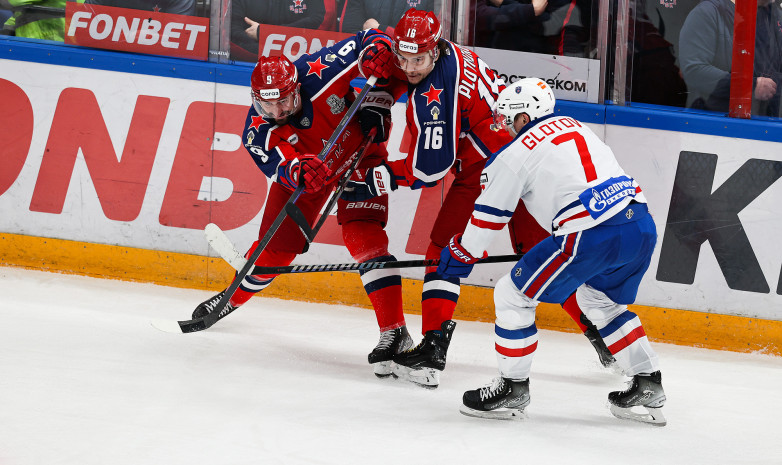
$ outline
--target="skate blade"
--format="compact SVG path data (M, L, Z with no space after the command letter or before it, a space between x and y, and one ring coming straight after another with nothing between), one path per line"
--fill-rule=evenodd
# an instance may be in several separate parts
M476 410L463 405L458 410L464 415L472 417L499 420L513 420L517 421L527 419L528 417L524 408L504 408L487 411Z
M662 412L662 408L656 408L641 406L626 408L619 407L609 403L610 412L617 418L635 421L656 426L664 426L667 424L667 420Z
M395 377L412 383L427 389L436 389L439 385L439 371L431 368L412 368L393 363L392 366L392 373Z
M393 375L393 372L391 366L392 361L384 361L382 362L378 362L373 364L373 368L375 376L382 379L387 378Z

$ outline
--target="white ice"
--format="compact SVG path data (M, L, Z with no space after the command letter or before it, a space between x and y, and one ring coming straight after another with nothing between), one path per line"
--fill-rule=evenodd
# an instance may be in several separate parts
M340 464L782 464L782 357L716 351L654 343L662 361L668 425L661 428L615 419L606 408L606 393L625 386L625 378L602 368L587 340L581 335L542 331L531 379L532 401L525 421L498 421L465 417L458 412L463 391L487 384L496 373L491 324L459 321L438 390L425 390L394 379L376 379L365 357L378 338L374 315L368 309L257 298L207 331L190 334L168 334L155 329L149 323L153 318L187 319L195 305L213 293L152 285L0 267L0 465L127 465ZM417 342L420 316L406 317Z

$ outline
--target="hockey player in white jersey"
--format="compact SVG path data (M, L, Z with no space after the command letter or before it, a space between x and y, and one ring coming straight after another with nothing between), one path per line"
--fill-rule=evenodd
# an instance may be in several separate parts
M560 303L574 292L582 310L598 329L619 366L632 380L627 390L611 392L608 396L611 412L619 418L636 420L662 426L666 421L661 410L666 398L661 382L658 359L649 342L639 319L626 305L634 302L640 282L650 263L657 236L655 227L639 184L622 170L609 147L584 125L571 117L553 115L555 99L549 86L539 79L527 78L516 82L501 92L495 108L495 124L508 130L515 139L492 156L481 174L482 193L476 201L471 219L463 233L453 237L442 253L438 273L447 277L468 277L475 263L486 256L486 247L507 222L520 198L540 225L550 230L552 235L535 246L497 283L494 294L496 318L495 343L500 374L491 385L464 393L461 413L472 416L506 419L524 416L524 408L530 403L529 378L538 338L535 322L535 310L538 302Z

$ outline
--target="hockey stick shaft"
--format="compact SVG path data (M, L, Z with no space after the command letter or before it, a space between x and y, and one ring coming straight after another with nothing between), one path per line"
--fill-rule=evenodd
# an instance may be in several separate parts
M338 187L332 195L330 200L324 209L319 220L314 227L310 229L308 225L298 224L308 241L311 241L324 224L334 206L337 202L350 178L363 158L366 149L374 136L375 130L373 129L367 136L362 145L356 150L356 156L348 170L344 173L342 178ZM204 230L205 236L210 246L214 250L227 262L236 270L241 270L247 261L243 254L238 251L225 233L215 223L208 223ZM306 221L302 215L301 221ZM306 226L307 231L304 230ZM252 272L249 274L256 274Z
M273 267L269 267L255 266L252 271L252 275L275 274L285 274L319 272L346 271L367 271L381 269L410 268L436 266L440 263L440 259L426 259L421 260L351 263L304 265L296 265ZM477 264L516 262L522 258L523 254L516 255L501 255L488 257L476 263Z
M287 216L286 208L282 208L272 224L262 238L243 267L238 271L234 279L212 312L201 318L178 322L182 332L186 333L200 331L208 328L232 312L232 308L227 306L228 302L253 267L255 262L268 244ZM330 151L336 140L341 136L349 122L357 112L360 105L377 80L376 76L371 76L347 111L318 156L323 161ZM301 183L294 191L285 205L295 203L303 192L304 187Z
M280 274L340 271L367 271L379 269L409 268L435 266L439 264L439 259L353 263L276 266L254 266L251 275ZM222 230L214 224L210 224L205 230L209 243L220 256L233 267L237 269L243 267L246 261L236 249ZM476 264L514 262L520 260L524 254L506 255L490 256Z
M361 145L357 150L357 154L350 167L343 176L337 188L333 194L315 225L312 229L312 237L314 237L324 224L339 199L351 177L364 157L365 153L375 136L378 128L373 128L365 138Z

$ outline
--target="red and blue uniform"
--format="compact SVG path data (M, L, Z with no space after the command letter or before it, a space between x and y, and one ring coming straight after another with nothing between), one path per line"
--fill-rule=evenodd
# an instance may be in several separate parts
M360 51L380 39L389 39L376 30L366 30L310 55L304 55L294 62L298 72L302 108L281 126L259 114L251 104L242 138L243 144L259 168L272 182L258 236L263 237L293 192L283 173L288 163L306 154L319 154L356 97L351 81L359 75L358 60ZM337 218L342 227L343 239L352 256L359 262L396 260L388 251L388 239L384 229L388 215L387 195L362 202L347 202L339 199ZM295 204L303 213L309 224L313 224L364 139L359 123L354 117L323 160L332 172L325 186L315 193L303 192ZM398 270L374 270L361 275L365 288L374 307L381 331L404 325L401 295L401 279ZM297 255L305 251L307 243L299 228L290 218L286 218L255 263L261 266L281 266L290 264ZM246 276L231 301L235 305L240 305L270 284L276 275ZM372 143L360 167L373 166L388 157L384 145Z
M427 259L439 258L442 249L456 233L463 231L470 217L474 202L480 193L480 174L488 157L512 140L505 131L498 131L493 128L493 105L504 84L494 71L472 51L446 40L440 40L445 46L432 70L420 83L409 87L409 99L406 111L407 128L411 136L411 145L405 158L389 163L398 184L416 188L432 186L451 172L456 176L447 193L430 234L431 241L426 254ZM422 332L440 329L443 322L452 318L460 291L459 278L444 279L436 273L436 266L426 269L422 298ZM511 228L519 234L514 237L514 247L522 242L525 250L549 235L533 222L520 202L517 218L524 226Z

